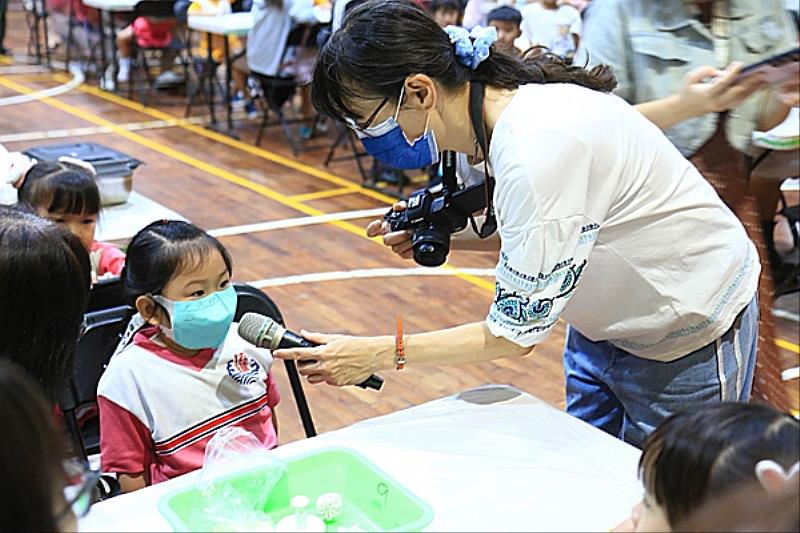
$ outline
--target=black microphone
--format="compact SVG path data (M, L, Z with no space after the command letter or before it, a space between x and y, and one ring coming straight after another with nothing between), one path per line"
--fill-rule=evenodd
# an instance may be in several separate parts
M258 347L273 350L284 348L311 348L319 345L295 333L288 330L269 317L257 313L247 312L240 320L237 333L246 341ZM382 377L374 374L364 381L356 386L363 388L371 388L377 390L381 389L384 381Z

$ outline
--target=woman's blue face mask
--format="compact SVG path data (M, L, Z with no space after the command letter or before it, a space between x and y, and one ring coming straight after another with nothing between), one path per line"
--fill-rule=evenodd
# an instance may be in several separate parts
M397 120L404 93L404 86L402 87L395 114L379 124L362 129L357 126L354 121L348 121L360 139L366 151L387 166L398 169L421 169L438 162L439 154L434 132L428 129L428 120L426 120L425 130L422 135L413 141L409 141L399 124Z

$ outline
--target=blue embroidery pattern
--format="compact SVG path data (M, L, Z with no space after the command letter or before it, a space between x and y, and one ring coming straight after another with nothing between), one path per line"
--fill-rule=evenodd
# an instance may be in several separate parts
M580 265L573 264L568 267L557 295L550 298L533 299L515 292L505 291L497 282L496 287L495 308L506 320L515 325L522 325L548 318L553 310L555 300L569 296L575 289L588 261L584 260Z

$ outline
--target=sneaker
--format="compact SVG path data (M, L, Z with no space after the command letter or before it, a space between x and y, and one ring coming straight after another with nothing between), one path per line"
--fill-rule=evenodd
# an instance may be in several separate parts
M117 81L121 83L125 83L129 81L130 77L131 67L131 58L120 58L118 66L119 68L117 76Z
M166 70L157 76L154 81L154 86L158 88L176 85L184 82L184 78L180 75L171 70Z
M7 48L3 47L0 47L0 56L11 56L12 54L11 50Z
M243 94L240 90L240 92L235 93L231 99L231 107L234 112L239 112L245 109L245 99Z
M244 106L245 111L248 119L254 119L259 116L259 112L255 103L253 99L248 99Z

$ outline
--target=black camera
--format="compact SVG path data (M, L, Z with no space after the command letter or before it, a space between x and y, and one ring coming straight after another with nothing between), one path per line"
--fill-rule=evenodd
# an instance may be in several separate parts
M414 260L420 265L434 267L442 265L446 260L450 247L451 234L465 229L473 213L485 207L484 184L480 183L469 187L459 187L456 180L456 152L446 151L441 153L443 158L443 174L442 183L435 186L415 191L406 201L406 209L401 211L390 210L384 218L390 225L392 231L411 230L412 247Z

